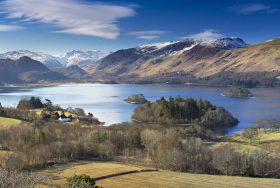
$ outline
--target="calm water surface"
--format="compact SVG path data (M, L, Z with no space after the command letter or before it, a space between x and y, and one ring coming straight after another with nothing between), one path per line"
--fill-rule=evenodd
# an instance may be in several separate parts
M217 88L191 87L184 85L167 85L163 84L151 85L121 84L115 85L93 84L69 84L51 87L31 88L4 87L0 88L0 102L5 106L16 106L16 105L20 99L32 96L37 96L43 99L49 99L63 107L75 107L84 108L87 112L91 112L99 119L107 124L126 122L130 122L132 113L136 105L128 104L124 101L129 95L134 94L143 93L148 100L153 101L163 96L167 98L171 96L174 97L189 97L207 99L217 106L223 106L228 110L241 121L238 126L229 130L228 134L231 135L234 133L254 124L257 119L269 118L280 119L280 88L268 88L252 89L251 91L255 94L256 98L244 99L236 99L225 97L221 95L223 88Z

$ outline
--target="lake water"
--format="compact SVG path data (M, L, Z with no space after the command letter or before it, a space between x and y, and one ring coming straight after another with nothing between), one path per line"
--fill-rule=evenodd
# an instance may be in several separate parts
M85 109L88 112L92 112L100 121L104 122L108 125L111 124L131 121L131 116L134 108L138 105L128 104L123 100L132 94L143 93L148 100L153 101L163 96L167 98L171 96L174 97L189 97L207 99L213 104L224 107L240 120L239 125L229 130L228 135L231 135L238 131L250 126L255 123L257 119L271 118L280 119L280 88L268 88L250 89L257 97L248 99L237 99L225 97L221 95L223 88L190 87L186 85L170 85L164 84L148 85L126 84L68 84L66 85L54 86L50 87L30 88L4 87L0 88L0 101L3 106L16 106L20 99L32 96L37 96L43 99L49 99L63 107L77 107Z

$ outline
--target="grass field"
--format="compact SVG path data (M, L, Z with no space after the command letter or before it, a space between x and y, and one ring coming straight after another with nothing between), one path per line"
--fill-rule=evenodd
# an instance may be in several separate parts
M256 146L243 144L239 143L231 142L219 142L221 143L217 143L211 146L211 148L215 149L220 147L222 146L226 146L234 148L234 149L236 152L245 153L249 153L253 154L258 151L262 150L261 148Z
M279 141L280 143L280 132L262 132L264 133L260 133L259 137L258 137L261 142L272 142Z
M0 128L8 128L12 126L18 125L23 122L21 121L16 119L8 118L0 117Z
M257 137L252 140L251 139L252 144L260 144L266 142L264 143L271 142L280 142L280 132L278 131L271 131L266 132L260 132L257 136ZM238 134L234 136L231 138L235 141L239 142L248 143L249 145L250 141L250 140L245 138Z
M107 188L147 188L145 187L154 188L217 188L279 188L280 184L280 179L270 179L248 178L243 177L221 176L206 175L174 172L161 170L154 172L141 172L113 177L112 177L97 181L97 185ZM128 165L111 162L89 162L81 161L83 162L73 163L67 165L59 166L49 169L37 172L39 174L47 176L52 179L51 185L62 186L65 182L65 178L77 174L87 174L94 178L107 175L135 170L147 169L147 168L138 166Z

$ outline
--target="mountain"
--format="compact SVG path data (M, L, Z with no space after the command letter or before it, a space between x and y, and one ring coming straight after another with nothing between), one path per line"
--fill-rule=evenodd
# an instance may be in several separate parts
M77 65L81 67L94 62L110 54L109 52L97 51L98 50L88 51L79 51L75 50L65 53L67 54L57 56L53 56L48 54L38 52L34 52L26 50L20 50L18 51L12 51L1 54L0 55L0 59L6 59L17 60L22 57L26 56L37 61L39 61L45 65L50 69L54 70L66 66L68 67L73 65Z
M19 60L4 59L0 59L0 81L2 84L5 83L9 84L12 83L27 83L43 81L51 81L66 80L67 78L63 75L59 73L50 70L44 65L40 62L32 59L28 57L25 56L18 59Z
M174 83L183 83L187 82L223 86L237 83L250 86L263 85L269 86L279 82L280 64L280 38L269 42L253 45L247 45L241 38L226 37L209 40L188 38L180 41L176 41L144 45L134 48L120 50L113 53L94 63L87 66L86 71L97 79L111 78L120 82L161 83L165 82Z
M26 50L18 50L20 51L15 51L7 52L3 54L0 54L0 59L6 59L17 60L24 56L29 57L32 59L40 62L47 66L47 67L51 69L58 68L62 67L62 65L58 60L56 57L46 54L37 52L33 52Z
M55 70L58 72L64 75L69 78L74 79L78 79L78 80L82 79L86 79L90 78L88 74L87 74L85 70L81 69L80 67L76 65L72 65L72 66L65 67Z
M88 51L82 51L72 50L74 51L67 52L67 53L63 55L58 57L58 59L60 62L68 67L75 65L82 67L91 63L95 62L100 59L110 54L109 52L97 51L98 50Z

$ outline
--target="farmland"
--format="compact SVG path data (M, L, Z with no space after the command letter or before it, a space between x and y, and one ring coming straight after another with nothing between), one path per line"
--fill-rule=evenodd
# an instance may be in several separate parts
M102 176L131 171L138 171L140 172L106 178L101 180L97 180L97 185L106 188L121 188L125 187L129 188L132 187L137 188L149 186L151 188L169 187L200 188L238 188L275 188L280 186L280 179L263 179L253 178L222 176L209 175L174 172L162 170L149 172L141 172L141 170L152 169L144 167L111 162L98 162L80 161L82 162L71 163L64 165L55 167L37 172L37 174L44 175L51 179L50 185L61 186L65 184L65 178L77 174L87 174L93 178L97 178Z

